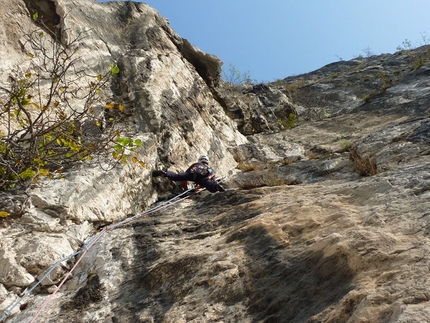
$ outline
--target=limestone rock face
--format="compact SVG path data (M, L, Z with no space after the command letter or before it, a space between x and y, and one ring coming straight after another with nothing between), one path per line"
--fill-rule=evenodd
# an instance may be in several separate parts
M253 85L249 84L233 85L229 83L223 83L214 90L218 101L222 104L227 113L237 124L239 129L243 134L248 135L264 132L271 132L290 128L294 125L296 110L287 92L281 87L276 87L265 84L259 84Z
M64 179L41 182L27 192L0 194L0 210L10 215L0 219L0 318L6 322L30 322L41 309L38 322L354 322L428 322L430 282L428 278L430 223L430 85L428 81L430 66L429 48L334 63L313 72L269 84L230 86L219 79L221 61L212 55L204 53L176 34L156 11L143 3L124 2L98 3L92 0L5 0L1 8L4 19L0 23L2 64L0 68L1 82L6 82L11 68L25 68L29 58L21 49L20 40L28 28L36 28L30 17L35 12L44 17L46 28L61 27L61 41L66 42L87 29L89 35L79 44L77 64L96 75L112 62L118 64L121 72L104 95L122 102L126 116L124 124L130 136L141 139L145 148L140 154L148 169L131 164L107 172L93 168L72 169L64 175ZM183 170L202 153L208 154L227 191L213 194L204 191L171 205L162 204L177 193L177 187L165 178L151 178L150 170L157 169ZM135 220L107 231L105 226L129 218L134 214L141 214ZM159 211L144 212L157 205L163 206Z
M78 39L75 56L75 68L85 70L89 76L109 71L109 64L118 64L121 72L104 97L123 104L126 118L124 125L129 136L141 140L144 148L139 157L146 163L146 168L130 165L107 172L97 169L82 169L66 174L64 180L55 180L39 185L24 195L1 195L0 206L10 216L2 220L2 256L0 282L11 290L0 309L5 310L8 302L19 294L57 261L79 249L98 227L121 220L129 214L140 211L157 200L157 195L175 187L167 181L153 185L150 175L151 169L158 168L180 171L185 169L202 154L208 155L218 176L226 176L237 165L229 148L248 142L232 120L226 116L220 104L215 100L209 87L218 84L221 61L213 55L204 53L177 35L154 9L142 3L124 2L101 4L94 0L69 1L8 0L1 4L3 17L0 27L3 43L1 47L2 61L0 68L1 84L6 86L12 71L25 72L31 60L25 47L25 35L32 31L42 32L49 37L50 32L57 33L62 45ZM43 288L54 285L70 266L64 263L54 271L42 282ZM36 12L43 23L35 23L32 18ZM88 79L81 79L83 87Z

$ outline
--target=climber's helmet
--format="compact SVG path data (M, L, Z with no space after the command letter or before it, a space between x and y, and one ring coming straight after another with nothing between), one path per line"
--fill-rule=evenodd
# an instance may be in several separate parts
M198 162L206 164L209 164L209 158L205 155L201 155L198 160Z

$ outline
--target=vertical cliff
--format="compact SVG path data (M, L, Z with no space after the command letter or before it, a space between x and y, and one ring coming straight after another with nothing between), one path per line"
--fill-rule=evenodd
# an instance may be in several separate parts
M229 85L219 79L221 60L201 51L172 31L166 19L144 3L124 2L98 3L92 0L5 0L0 9L4 19L0 20L1 85L6 87L12 71L26 72L30 61L23 36L31 30L53 32L63 45L85 34L76 44L76 68L85 70L89 77L110 69L108 64L116 64L120 71L101 94L103 100L123 104L122 125L128 135L144 142L138 153L146 168L130 163L107 172L98 168L78 167L66 171L63 178L38 182L25 192L1 192L0 209L10 215L0 218L0 312L5 322L29 322L38 314L38 322L427 322L430 314L428 268L429 256L430 210L430 114L429 47L330 64L318 70L270 84ZM143 213L179 192L170 180L149 176L152 169L184 170L200 153L208 154L217 173L224 178L227 192L212 194L205 191L152 213ZM143 216L105 232L106 226L131 217L135 213ZM53 298L49 298L70 270L74 270ZM108 118L110 112L100 105L100 112ZM31 18L37 11L39 23ZM84 251L85 255L74 268Z

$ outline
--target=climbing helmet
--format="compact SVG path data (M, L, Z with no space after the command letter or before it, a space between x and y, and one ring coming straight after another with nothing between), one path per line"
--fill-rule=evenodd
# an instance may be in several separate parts
M205 155L201 155L198 160L198 162L205 163L205 164L209 164L209 158Z

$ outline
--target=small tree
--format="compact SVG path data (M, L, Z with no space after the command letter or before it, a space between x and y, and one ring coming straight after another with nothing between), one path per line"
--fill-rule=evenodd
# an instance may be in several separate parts
M241 73L234 65L230 64L227 70L223 70L222 77L225 82L228 82L234 84L232 85L246 84L250 84L252 83L250 75L250 72L248 71L245 73Z
M365 54L366 57L368 58L374 55L374 53L371 49L370 46L367 46L366 48L362 50Z
M53 178L74 165L83 163L98 164L106 169L114 167L121 162L126 162L128 156L142 145L141 141L122 136L119 123L124 106L102 98L103 91L120 71L117 65L113 64L101 75L89 75L85 68L78 69L77 50L86 33L81 33L66 44L60 44L58 32L50 32L44 33L42 29L34 30L25 35L25 42L22 47L30 58L30 63L25 68L18 66L11 72L7 84L0 84L0 189L5 190L16 187L28 187L42 176ZM132 161L144 164L134 156ZM37 21L37 13L32 18Z

